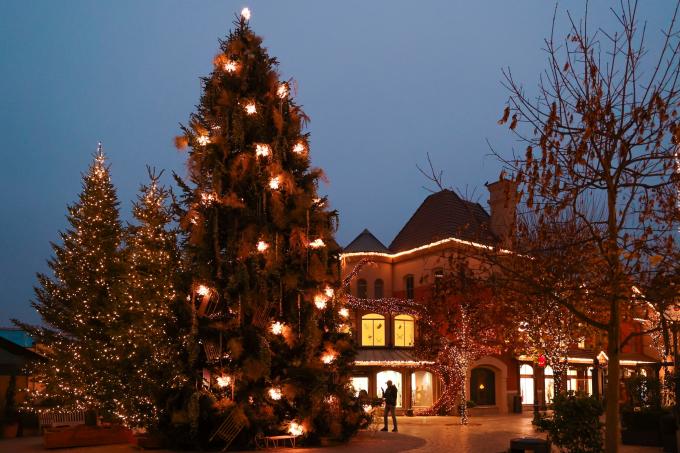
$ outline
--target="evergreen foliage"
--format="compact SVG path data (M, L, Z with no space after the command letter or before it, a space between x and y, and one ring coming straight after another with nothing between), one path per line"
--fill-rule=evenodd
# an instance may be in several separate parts
M604 411L601 401L596 397L570 392L556 394L553 401L554 411L552 417L541 416L535 423L540 431L548 431L548 439L562 451L573 453L598 453L603 451L603 426L599 419Z
M55 256L47 262L54 275L38 274L39 286L35 288L36 298L33 305L42 317L44 326L31 326L15 321L15 323L30 333L48 361L33 363L31 373L40 385L37 394L32 395L32 402L64 409L84 409L96 408L104 416L114 417L121 409L117 399L121 394L121 377L116 365L121 353L116 347L115 336L121 332L121 319L118 305L122 272L120 248L123 231L119 219L117 195L110 177L101 146L88 171L83 177L83 189L78 202L68 208L69 228L61 234L62 245L52 243Z
M235 408L246 416L250 424L244 438L252 439L257 432L268 434L287 431L291 423L301 424L309 441L321 436L344 437L352 433L359 421L361 408L353 404L348 384L348 367L354 355L353 344L338 312L340 305L334 294L339 282L339 249L333 239L338 214L326 208L326 200L317 194L318 181L323 178L322 170L310 168L309 136L303 129L309 119L291 97L292 83L280 81L275 58L270 56L242 16L216 55L214 72L204 79L201 103L176 142L180 148L188 145L188 181L175 177L184 191L181 201L181 225L187 270L193 279L189 288L201 349L189 358L203 389L191 399L211 398L218 413ZM177 407L175 420L187 417L196 432L203 415Z
M122 325L127 327L115 338L120 360L119 366L124 392L118 396L127 425L157 428L163 402L167 394L185 383L186 377L182 368L187 333L181 329L177 317L177 311L181 309L177 289L181 271L180 257L175 230L171 228L172 213L168 204L170 192L158 183L159 176L149 170L150 183L142 186L132 211L135 223L127 226L125 233L124 266L125 270L120 313Z

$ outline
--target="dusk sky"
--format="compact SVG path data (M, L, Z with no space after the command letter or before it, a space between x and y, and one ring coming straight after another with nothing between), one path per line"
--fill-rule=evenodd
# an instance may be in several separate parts
M486 206L488 196L483 183L497 179L501 166L489 153L487 141L506 154L520 146L506 128L496 125L509 94L501 85L501 68L510 67L515 77L532 90L546 64L542 41L549 35L555 3L546 0L500 1L263 1L189 0L71 1L3 0L0 4L0 118L3 162L0 168L0 326L8 326L12 317L32 322L40 320L30 305L37 272L44 272L59 230L66 229L66 206L76 201L81 188L81 173L87 170L98 140L103 142L121 203L121 218L128 220L131 202L146 176L145 164L166 170L164 181L171 185L170 171L184 175L185 154L174 147L173 139L200 99L199 77L210 73L219 42L228 32L237 13L246 5L252 10L251 25L280 63L281 76L298 81L297 99L310 117L312 164L324 168L330 183L320 188L340 212L339 244L345 245L366 226L387 245L428 193L422 186L428 183L415 166L427 166L426 153L444 174L444 182ZM641 1L639 17L647 21L648 47L656 48L673 7L672 1ZM619 2L592 1L590 25L613 29L616 21L608 9ZM567 33L566 9L581 17L584 1L564 1L558 7L557 36Z

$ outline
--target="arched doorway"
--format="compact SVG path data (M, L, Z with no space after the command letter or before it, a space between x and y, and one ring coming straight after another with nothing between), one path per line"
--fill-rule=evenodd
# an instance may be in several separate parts
M476 368L471 371L470 392L470 399L478 405L496 405L495 392L495 373L491 370L487 368Z

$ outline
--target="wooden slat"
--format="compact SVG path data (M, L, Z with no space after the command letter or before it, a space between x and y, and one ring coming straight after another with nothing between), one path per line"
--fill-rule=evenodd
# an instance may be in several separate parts
M230 445L243 428L244 424L239 420L234 417L234 411L232 409L210 439L210 441L214 440L216 436L220 438L226 443L222 451L225 451Z

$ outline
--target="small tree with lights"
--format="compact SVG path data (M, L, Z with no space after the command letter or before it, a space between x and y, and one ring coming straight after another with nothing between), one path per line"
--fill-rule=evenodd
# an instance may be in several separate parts
M29 332L49 360L31 363L31 374L38 384L36 392L30 396L31 402L64 410L75 409L79 410L96 409L103 417L114 418L120 409L117 398L123 395L121 383L125 377L120 375L117 365L121 351L116 347L115 337L120 331L120 313L117 309L120 298L122 267L120 248L123 233L119 220L118 201L100 145L88 172L83 177L83 188L78 202L68 208L69 228L60 235L62 244L52 244L55 256L47 262L54 275L38 274L39 286L35 288L36 300L33 304L43 320L43 326L30 326L15 320L15 324Z
M187 345L187 332L178 321L178 311L182 310L178 289L182 269L175 230L171 228L172 214L169 204L170 192L159 183L159 176L149 169L150 182L142 186L132 211L135 223L128 225L125 231L125 246L123 253L125 267L124 282L118 311L122 328L115 337L122 392L117 398L121 407L118 412L129 426L141 426L151 430L158 429L158 421L163 415L165 396L186 383L185 371L182 366Z
M176 178L183 190L180 222L187 269L192 278L187 288L201 349L189 358L198 389L190 397L196 407L211 408L216 417L207 416L185 404L176 406L176 420L186 413L193 432L219 423L220 414L235 413L248 424L241 441L252 440L255 435L294 431L312 442L320 436L344 438L353 432L361 414L350 411L349 367L355 351L338 310L340 306L333 292L339 281L338 247L333 239L337 216L317 193L322 170L310 168L309 134L303 130L309 119L293 99L293 83L280 80L276 59L269 55L249 26L250 11L244 10L214 60L214 71L203 80L203 92L200 104L176 142L180 148L188 147L188 179Z
M437 278L433 285L432 297L422 303L424 312L433 329L420 329L423 334L420 343L421 354L435 359L434 369L444 383L444 389L440 398L424 413L429 414L460 412L461 424L468 424L467 408L466 379L468 370L472 363L485 355L500 354L503 350L506 325L507 313L502 314L499 304L495 303L486 281L489 276L481 275L471 267L463 252L450 254L448 271ZM436 351L436 356L432 356L432 351Z

